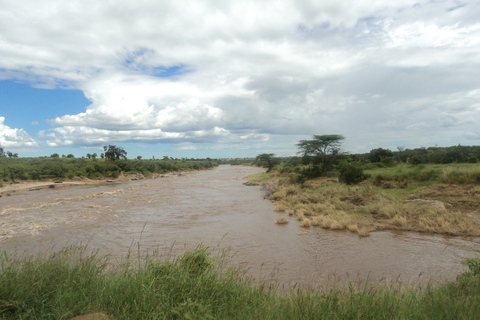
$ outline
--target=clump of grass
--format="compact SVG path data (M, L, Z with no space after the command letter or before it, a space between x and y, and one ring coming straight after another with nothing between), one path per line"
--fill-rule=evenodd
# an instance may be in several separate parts
M277 212L284 212L286 211L288 207L283 203L281 202L279 202L275 204L275 206L274 211Z
M300 226L305 228L309 228L312 224L311 220L307 218L305 218L300 222Z
M304 220L305 218L305 216L303 210L300 210L296 212L296 216L298 221L300 222Z
M480 293L480 259L470 258L464 262L470 270L458 276L457 281L433 286L405 286L401 284L380 284L337 286L331 289L313 289L298 287L288 293L277 292L277 286L253 282L241 273L212 258L206 249L201 248L188 252L178 259L165 261L153 256L145 257L138 265L127 262L114 266L110 264L109 259L95 254L86 254L85 248L65 248L54 255L17 258L10 258L6 252L0 255L0 319L69 319L82 314L101 312L117 319L311 319L441 319L477 319L480 312L478 300Z
M403 227L407 225L407 221L406 217L398 215L395 215L391 220L392 225L399 227Z
M280 217L282 218L278 218L276 221L276 224L287 224L289 222L287 218L285 217Z

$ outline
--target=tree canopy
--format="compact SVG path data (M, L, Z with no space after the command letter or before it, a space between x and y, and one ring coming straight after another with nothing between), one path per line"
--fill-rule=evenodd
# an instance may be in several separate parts
M329 169L333 163L335 156L340 154L340 147L342 142L345 138L344 136L336 134L330 134L326 135L313 135L313 140L300 140L297 146L300 150L298 153L303 155L304 159L309 163L314 165L319 173L322 173Z
M267 172L269 172L272 170L276 163L277 162L275 158L274 160L274 154L272 153L261 153L263 154L259 154L256 158L256 164L264 167L267 168Z
M105 150L104 157L109 160L114 161L121 159L127 159L126 154L127 156L127 153L123 148L115 146L116 145L107 145L109 146L104 146L104 152Z

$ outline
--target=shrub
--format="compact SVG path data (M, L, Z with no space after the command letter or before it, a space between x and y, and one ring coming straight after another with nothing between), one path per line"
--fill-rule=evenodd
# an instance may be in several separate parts
M341 182L350 185L359 183L367 178L362 169L361 166L348 160L344 160L338 165L338 169L340 173L339 180Z

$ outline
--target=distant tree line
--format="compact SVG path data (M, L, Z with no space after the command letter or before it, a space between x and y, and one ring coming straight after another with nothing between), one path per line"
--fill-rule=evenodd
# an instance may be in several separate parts
M435 146L426 148L424 147L412 149L407 149L399 147L397 151L393 151L386 149L379 148L371 150L368 154L364 154L356 155L360 161L374 163L385 163L387 166L392 160L400 163L419 164L439 164L462 163L477 163L480 158L480 146L468 146L456 145L458 146L442 147Z
M12 157L8 158L4 156L0 157L0 178L4 181L12 181L32 179L32 180L55 179L72 179L76 177L86 177L92 179L102 177L109 177L116 178L122 173L140 173L147 176L156 173L162 173L206 169L215 167L219 164L210 158L204 159L176 159L167 157L157 160L127 159L126 157L127 153L123 148L114 146L106 146L102 159L97 159L96 155L87 155L87 157L77 158L73 156L60 157L58 154L53 154L49 157L25 158Z
M382 148L371 149L369 153L357 154L349 154L342 151L340 146L345 138L341 135L335 134L327 135L313 135L311 140L300 140L297 144L299 156L280 158L271 153L263 153L257 156L253 164L264 167L270 172L274 167L281 172L296 172L300 182L332 173L339 174L339 181L349 184L354 184L366 179L363 170L368 169L386 167L392 167L400 163L404 163L413 165L430 164L473 163L480 162L480 146L464 146L460 145L448 147L435 147L408 149L399 146L396 151Z

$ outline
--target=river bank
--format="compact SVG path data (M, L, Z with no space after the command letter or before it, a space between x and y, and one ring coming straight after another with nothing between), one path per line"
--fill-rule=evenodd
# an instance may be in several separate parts
M331 230L347 230L366 238L373 232L385 230L412 231L433 234L442 234L452 236L480 236L480 186L473 184L464 184L426 183L408 188L404 187L400 189L383 185L375 185L375 181L366 181L356 185L347 185L339 183L335 177L313 179L303 183L297 183L293 174L281 174L277 172L267 173L259 173L248 177L249 181L260 184L266 184L269 191L266 197L275 204L275 211L283 215L279 218L278 223L285 223L285 215L291 216L296 219L302 228L318 227Z

